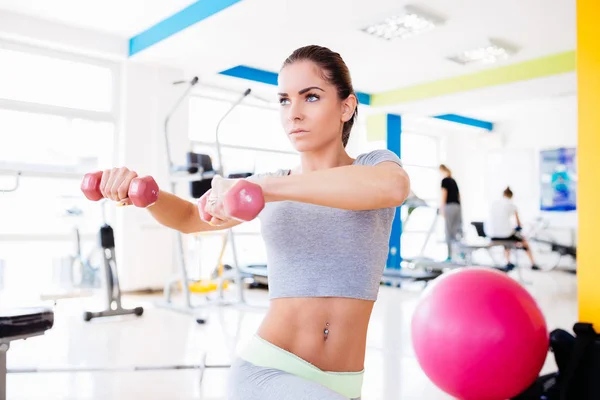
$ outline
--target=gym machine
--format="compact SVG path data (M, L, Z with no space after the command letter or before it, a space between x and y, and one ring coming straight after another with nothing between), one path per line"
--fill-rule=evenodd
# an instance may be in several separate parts
M198 82L198 78L194 77L188 84L188 86L167 115L164 124L164 138L166 147L171 190L175 194L177 182L189 182L192 197L199 198L210 189L212 178L217 174L223 176L223 168L220 138L220 126L229 114L251 93L251 89L245 90L237 100L233 102L219 121L216 128L216 146L218 162L218 170L213 167L212 161L208 155L198 154L191 151L187 152L187 165L183 166L175 165L170 152L169 137L169 122L171 117ZM194 316L198 324L206 324L207 318L202 305L192 304L190 285L194 285L194 281L190 280L186 263L183 242L183 236L182 232L176 232L177 256L178 273L166 282L164 289L164 298L157 305L164 308ZM237 285L237 303L245 303L243 280L245 276L258 276L264 280L266 279L266 266L258 266L241 269L238 261L234 235L230 228L225 234L223 247L227 242L231 243L233 256L233 280ZM217 288L218 292L218 298L211 301L215 305L229 305L233 303L225 299L224 292L225 285L221 265L219 269ZM183 295L183 304L176 304L173 295L173 287L180 287Z
M408 267L398 270L385 268L382 278L382 283L388 285L399 287L405 282L424 282L426 286L429 282L447 271L472 265L472 253L478 250L486 250L494 264L489 267L505 272L510 272L506 268L496 265L490 249L500 246L518 250L517 243L512 241L490 241L483 232L482 223L475 222L471 223L476 229L479 236L486 239L480 243L466 243L462 241L455 243L455 249L464 255L463 261L438 261L425 256L426 249L434 233L439 217L439 211L435 210L435 215L431 224L426 232L426 236L417 256L410 259L404 259L403 263ZM408 214L402 225L406 227L413 211L419 208L430 208L426 202L412 192L402 205L408 208ZM518 278L521 283L529 283L523 278L521 269L517 267ZM518 251L516 255L518 265Z
M426 247L435 228L437 217L436 216L428 231L423 245L418 256L414 259L410 260L403 260L407 268L397 269L386 268L382 274L381 283L389 286L400 287L406 282L422 282L426 285L431 281L435 279L442 274L442 271L437 271L419 267L418 262L424 260L424 255ZM416 195L411 191L409 195L402 206L408 208L408 214L402 223L405 228L413 211L420 207L427 207L427 203ZM400 257L400 254L392 254L392 256Z
M12 371L7 371L7 353L10 347L11 342L17 340L25 340L32 337L42 335L54 326L54 312L46 308L31 308L13 308L5 310L0 310L0 400L6 400L7 373Z
M97 312L92 312L88 311L84 312L84 319L86 322L96 318L125 315L132 315L141 316L144 311L142 307L136 307L133 309L126 309L122 307L121 298L121 292L119 282L115 253L115 242L113 228L106 223L105 207L106 201L102 201L102 208L103 224L100 229L99 234L99 244L101 248L105 274L105 285L107 305L107 309Z

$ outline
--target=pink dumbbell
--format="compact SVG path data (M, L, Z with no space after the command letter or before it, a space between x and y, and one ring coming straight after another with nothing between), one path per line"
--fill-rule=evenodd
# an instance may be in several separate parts
M131 181L128 193L129 198L136 207L147 207L153 204L157 201L159 190L158 186L154 179L150 176L145 176L147 177L135 178ZM85 174L81 184L81 189L88 200L97 201L104 197L100 191L100 185L103 172L99 171L97 172Z
M228 189L223 200L223 206L225 215L240 221L250 221L257 217L264 207L265 203L262 188L258 185L247 180L239 179L234 182L230 189ZM211 215L205 212L206 203L211 194L212 189L208 191L199 199L198 204L201 219L205 221L210 221Z

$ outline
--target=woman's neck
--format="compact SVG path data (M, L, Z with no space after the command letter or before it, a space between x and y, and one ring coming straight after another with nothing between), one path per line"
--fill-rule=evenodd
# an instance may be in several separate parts
M301 153L301 172L307 172L338 167L343 166L350 165L354 162L353 158L349 156L342 145L338 146L327 147L314 151Z

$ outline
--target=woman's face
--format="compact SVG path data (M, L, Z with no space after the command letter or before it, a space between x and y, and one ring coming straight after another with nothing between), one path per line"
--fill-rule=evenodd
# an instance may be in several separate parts
M279 75L278 89L281 108L280 113L282 125L293 146L300 152L313 151L324 147L336 141L341 141L343 123L350 119L348 101L339 101L336 88L321 77L319 67L310 61L300 61L285 66Z

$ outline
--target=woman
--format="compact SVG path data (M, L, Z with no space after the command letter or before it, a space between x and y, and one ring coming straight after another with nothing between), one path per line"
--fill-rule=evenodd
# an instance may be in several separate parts
M521 223L517 209L512 199L513 193L509 186L503 191L503 197L493 202L490 211L490 218L485 230L486 235L490 237L492 241L510 241L518 243L518 246L525 250L528 257L534 270L538 270L540 268L535 264L533 256L526 239L520 234L521 228ZM511 263L510 254L511 248L505 247L507 263L506 269L511 270L515 268L515 265ZM513 217L515 218L516 225L512 222Z
M362 384L368 324L386 261L392 221L397 207L402 204L409 192L409 180L396 154L386 150L378 150L352 158L344 151L357 113L357 100L347 67L340 55L320 46L308 46L296 50L284 63L279 76L279 94L281 122L289 139L300 154L300 166L293 170L282 170L249 178L262 187L266 205L259 216L268 256L270 308L256 335L231 368L228 398L238 400L335 399L360 398ZM204 210L209 215L208 222L202 221L196 206L169 193L160 192L157 202L148 209L160 224L188 233L230 228L241 223L228 217L219 203L222 193L213 193ZM108 171L102 194L118 202L125 199L129 183L136 174L125 169ZM212 191L219 190L220 185L213 185Z
M457 183L452 177L451 170L442 163L439 168L443 178L441 182L441 191L440 212L445 220L445 226L446 240L448 251L448 255L447 260L450 261L453 256L452 250L453 244L461 239L462 235L462 215L460 197L460 192Z

